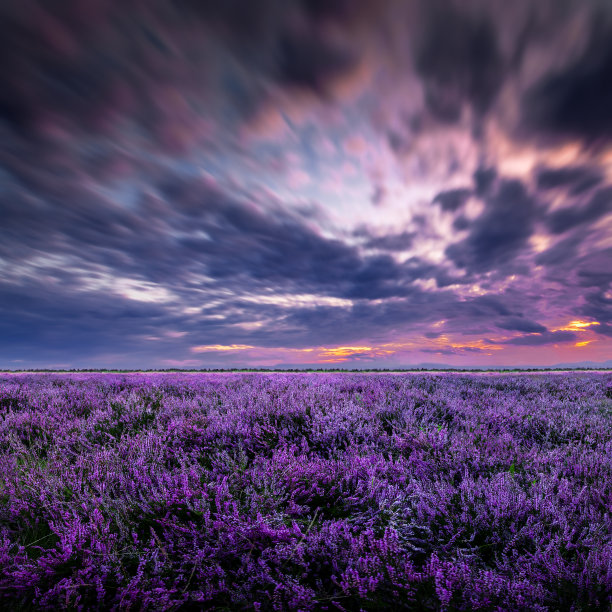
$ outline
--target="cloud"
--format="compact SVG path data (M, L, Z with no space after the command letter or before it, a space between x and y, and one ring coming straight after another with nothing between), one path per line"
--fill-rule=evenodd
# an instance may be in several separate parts
M414 242L415 234L414 232L404 232L396 234L389 234L382 236L371 237L364 245L367 248L393 252L394 251L408 251Z
M326 84L335 77L343 74L356 65L356 59L351 52L341 48L336 48L326 43L322 37L313 36L311 31L307 31L297 36L288 36L281 38L279 48L278 79L281 85L292 87L302 87L320 94L326 94Z
M78 0L52 4L29 0L23 3L6 2L0 10L0 52L5 60L0 68L0 123L2 163L7 172L29 189L47 197L52 190L70 191L85 179L99 184L134 177L145 182L156 175L163 158L187 157L237 147L241 128L285 96L287 106L302 104L305 97L315 101L333 98L336 85L345 81L361 65L363 24L382 11L376 3L359 0L348 12L342 2L331 2L328 7L300 0L264 0L256 3L179 0L174 2L148 4L103 0L85 5Z
M383 204L386 196L386 191L384 187L380 185L376 185L374 188L374 191L371 197L371 202L376 206Z
M473 178L475 186L475 191L478 196L482 197L489 193L489 191L494 184L497 177L497 170L492 167L484 167L480 166L474 173Z
M597 3L522 0L499 7L479 0L460 2L399 0L264 0L260 2L177 0L165 3L22 0L0 6L0 172L0 358L31 363L124 362L235 363L260 350L318 347L376 347L398 338L447 342L446 355L486 360L487 351L469 343L502 330L522 333L503 347L513 356L522 348L564 341L558 320L596 319L599 339L581 350L599 351L612 329L609 226L612 198L606 175L611 124L607 115L610 9ZM251 349L192 351L192 347L256 347ZM445 319L444 336L429 326Z
M547 332L537 333L516 337L503 342L503 344L507 344L521 346L535 346L567 342L573 341L577 338L576 334L570 331L549 331Z
M455 212L464 204L471 194L471 189L455 189L443 192L442 192L435 196L433 202L439 204L443 211Z
M593 331L606 336L610 336L610 330L612 327L612 298L609 292L605 292L602 290L598 290L587 293L585 297L585 303L581 306L579 311L582 315L593 319L600 324L592 327Z
M365 329L384 333L408 321L427 321L455 299L453 293L428 294L413 284L415 280L436 275L438 267L414 257L400 263L388 255L365 255L357 245L321 235L306 218L275 201L260 202L244 201L203 180L183 180L171 175L160 181L156 196L144 198L133 208L120 208L103 200L93 199L97 206L81 208L46 207L35 225L16 208L0 231L3 237L0 255L9 266L1 269L1 279L4 350L35 350L36 342L44 342L51 353L67 351L82 359L111 351L146 355L145 338L157 337L156 346L174 345L175 356L164 349L164 359L183 359L182 352L192 346L305 346L315 341L320 345L358 340ZM381 242L378 246L397 248L409 236L389 236L389 243ZM312 304L299 300L279 301L273 296L297 296L309 293ZM159 334L159 330L181 329L180 335Z
M528 333L544 333L548 330L543 326L536 322L521 318L522 317L507 317L506 319L496 322L498 328L513 331L520 331Z
M535 259L535 264L540 265L547 266L550 271L556 272L560 265L577 258L577 250L584 238L584 234L574 233L556 243L551 247L539 253Z
M535 201L529 196L523 184L516 180L503 180L495 193L485 200L485 208L481 215L472 222L469 228L469 234L463 241L450 245L446 250L446 255L460 268L464 268L470 273L484 272L493 269L512 269L515 257L528 251L528 241L534 230L534 223L538 213Z
M523 108L529 125L540 131L561 135L565 137L578 137L590 142L609 138L612 134L612 122L609 111L612 100L612 51L608 43L612 27L609 10L606 10L604 4L593 3L590 14L589 26L583 30L581 42L583 43L581 51L563 67L545 74L526 94L523 101Z
M577 274L580 285L587 287L596 287L603 293L609 288L612 283L612 269L610 265L610 261L612 257L612 248L593 250L575 261L576 268L578 269Z
M607 337L612 337L612 324L608 323L604 324L600 326L602 327L597 328L596 332Z
M538 189L544 191L562 188L569 188L571 195L578 195L590 189L595 187L603 181L603 177L599 169L587 167L574 167L573 166L558 168L545 168L538 171L536 179Z
M422 36L415 53L417 70L425 84L426 99L429 110L440 120L451 122L459 120L464 103L470 103L478 114L485 114L493 102L503 81L505 68L503 59L499 49L494 26L485 15L474 16L456 9L447 3L434 2L424 24Z
M502 298L492 295L485 295L481 296L478 296L464 302L463 306L470 315L477 316L486 316L491 314L505 316L511 316L513 312L504 301Z
M612 188L608 187L600 190L593 196L587 204L581 207L574 206L561 208L552 212L546 219L547 224L553 234L560 234L575 228L580 225L594 222L612 211Z

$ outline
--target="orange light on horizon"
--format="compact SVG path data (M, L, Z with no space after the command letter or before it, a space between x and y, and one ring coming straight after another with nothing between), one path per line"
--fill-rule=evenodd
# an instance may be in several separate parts
M322 356L327 357L345 357L350 356L356 354L370 352L374 350L373 347L364 346L362 347L354 347L349 346L345 347L327 348L322 348Z
M365 353L372 357L381 357L394 354L397 351L386 348L366 346L342 346L332 348L322 347L318 347L317 362L324 363L330 363L346 361L351 357L358 356Z
M325 359L317 361L316 363L341 363L347 361L347 358L338 358L336 359Z
M245 345L233 344L231 345L207 345L195 346L191 348L191 352L198 352L221 351L232 351L252 349L256 347L249 345Z
M574 347L583 347L593 342L592 340L587 340L589 341L583 341L575 343Z
M564 327L559 328L552 331L582 331L592 326L600 325L600 323L596 321L591 322L578 320L571 321Z
M475 348L483 350L501 350L505 347L495 344L488 343L481 339L473 341L454 342L446 335L442 335L433 341L433 344L442 348L464 349Z

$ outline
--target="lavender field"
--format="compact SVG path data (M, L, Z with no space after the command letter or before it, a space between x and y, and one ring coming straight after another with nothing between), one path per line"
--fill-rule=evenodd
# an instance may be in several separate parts
M159 610L609 610L612 603L612 375L604 373L526 375L208 374L144 374L0 375L0 609Z

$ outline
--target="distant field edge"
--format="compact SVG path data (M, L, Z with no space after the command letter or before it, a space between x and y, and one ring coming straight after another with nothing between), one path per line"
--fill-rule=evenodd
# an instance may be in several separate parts
M316 369L309 368L297 369L256 368L212 369L75 369L0 369L0 374L36 373L61 374L96 373L122 374L187 373L201 374L234 373L257 373L266 374L281 373L290 374L323 373L374 374L421 374L454 373L462 374L469 373L477 374L492 373L509 374L528 373L534 374L556 372L560 373L585 372L612 372L612 367L592 368L580 367L554 368L425 368L389 369L330 369L326 368Z

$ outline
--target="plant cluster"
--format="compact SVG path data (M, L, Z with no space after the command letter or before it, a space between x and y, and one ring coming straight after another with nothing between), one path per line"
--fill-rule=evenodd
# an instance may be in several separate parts
M0 374L0 609L151 610L605 610L612 604L612 375L603 373L530 375L376 374L74 374Z

